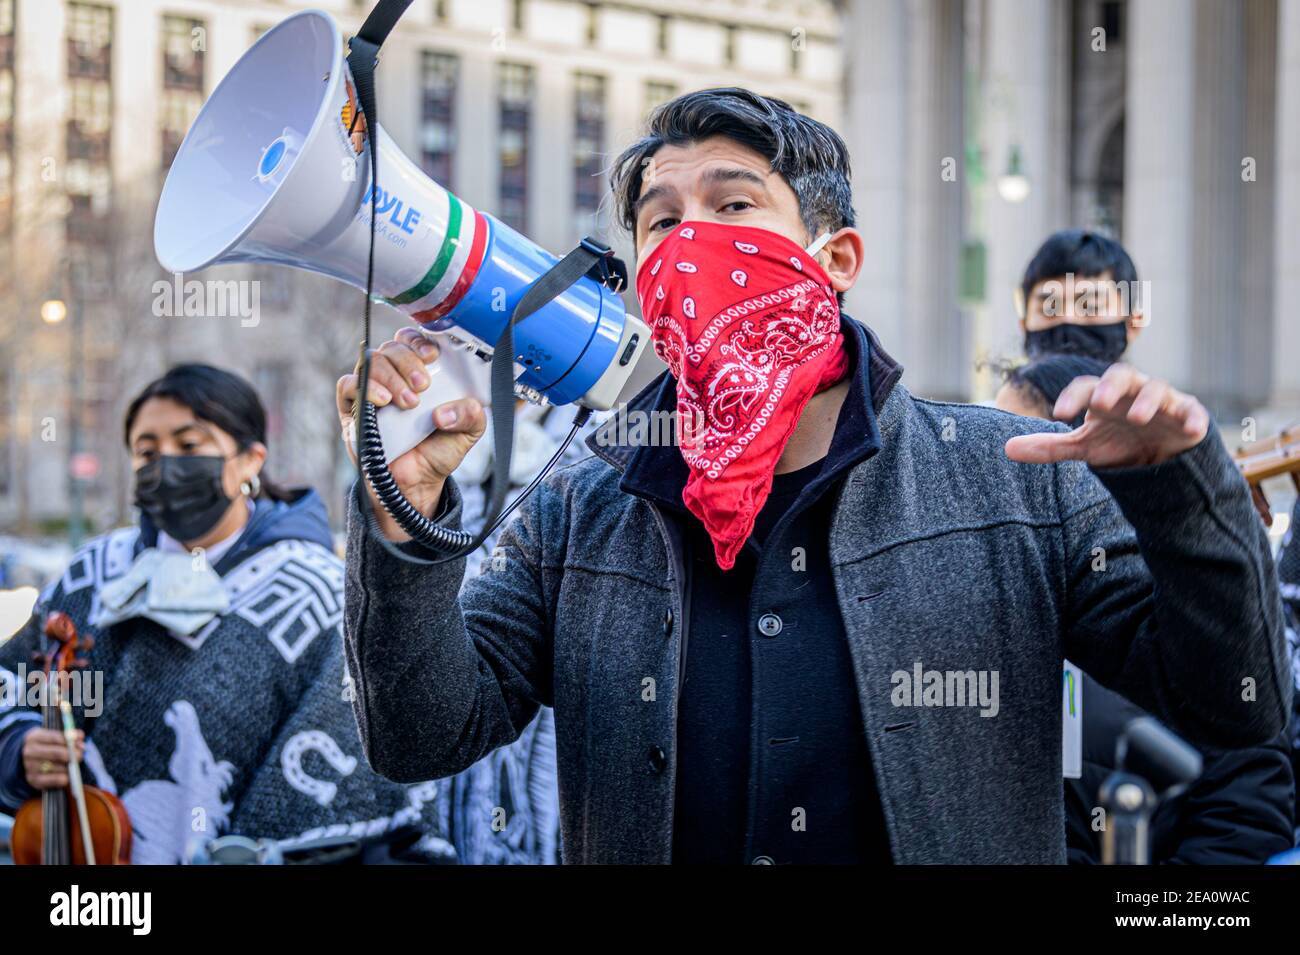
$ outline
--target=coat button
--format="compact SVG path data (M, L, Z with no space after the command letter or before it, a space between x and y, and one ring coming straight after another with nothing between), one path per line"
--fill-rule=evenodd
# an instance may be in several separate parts
M663 749L657 746L649 748L648 757L650 767L655 774L662 774L665 770L667 766L667 758Z
M665 614L663 624L664 636L670 636L672 632L673 622L673 613L670 607Z
M777 636L782 631L783 623L780 617L771 613L762 615L758 622L758 629L764 636L771 637Z

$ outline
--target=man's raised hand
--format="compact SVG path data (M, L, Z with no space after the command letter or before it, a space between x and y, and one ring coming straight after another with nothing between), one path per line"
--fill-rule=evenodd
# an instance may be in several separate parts
M1061 394L1052 413L1057 420L1070 421L1086 410L1084 425L1067 433L1049 433L1015 436L1008 441L1004 450L1010 459L1026 463L1047 463L1075 459L1100 468L1148 466L1158 464L1200 443L1209 429L1209 414L1195 397L1181 392L1161 380L1151 378L1125 363L1112 364L1100 378L1092 376L1077 377Z

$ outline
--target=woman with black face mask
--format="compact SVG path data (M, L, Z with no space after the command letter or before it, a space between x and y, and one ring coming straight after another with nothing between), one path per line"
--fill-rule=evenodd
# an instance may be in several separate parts
M9 812L44 789L67 786L69 754L61 733L41 728L38 703L29 692L31 652L43 650L42 623L50 611L64 611L95 642L73 701L81 733L76 748L86 781L118 795L132 819L134 863L177 863L193 857L208 840L230 834L281 841L282 848L329 833L373 836L414 826L422 837L425 859L452 852L436 831L432 783L403 786L371 772L358 740L341 640L343 566L335 554L323 501L312 489L280 490L266 478L266 412L252 387L241 377L208 365L180 365L146 387L126 410L125 436L134 471L140 524L111 532L84 545L65 573L46 588L27 627L0 648L0 679L19 692L0 694L0 811Z

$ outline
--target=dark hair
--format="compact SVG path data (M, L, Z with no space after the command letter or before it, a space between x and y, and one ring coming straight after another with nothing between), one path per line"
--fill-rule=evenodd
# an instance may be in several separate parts
M1028 303L1034 287L1041 282L1072 274L1079 277L1096 277L1108 272L1116 283L1135 283L1138 279L1136 269L1128 253L1119 242L1094 232L1075 229L1059 231L1051 235L1037 250L1024 272L1021 287L1025 303Z
M204 364L192 363L174 366L161 377L150 383L132 400L125 415L124 439L129 446L132 427L142 405L152 398L167 398L187 407L200 419L220 428L232 437L241 452L256 442L266 444L267 417L265 409L253 386L240 375ZM292 494L274 484L264 474L259 476L260 489L258 496L277 501L292 501Z
M1031 392L1042 400L1049 416L1061 394L1073 379L1083 376L1101 376L1109 366L1107 362L1085 355L1053 353L1006 371L1005 375L1006 383L1019 390ZM1070 424L1077 428L1082 422L1082 413Z
M763 96L741 88L729 87L687 93L657 107L649 118L647 134L624 151L611 166L610 181L616 207L616 219L627 231L635 233L635 209L646 161L665 145L681 146L720 134L765 156L773 170L789 184L798 199L801 218L811 234L855 225L850 182L850 161L846 143L833 129L804 115L782 100Z

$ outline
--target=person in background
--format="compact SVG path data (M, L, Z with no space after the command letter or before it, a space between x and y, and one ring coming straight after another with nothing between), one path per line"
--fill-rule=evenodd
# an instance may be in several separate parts
M139 524L112 531L83 545L65 572L43 590L29 623L0 650L0 809L10 813L45 789L67 786L69 756L60 733L43 729L28 691L30 655L43 649L43 621L52 610L70 615L80 635L95 638L87 669L94 692L82 695L77 750L87 781L120 797L134 830L132 860L136 864L178 864L209 839L228 834L293 842L345 834L375 837L412 827L421 843L418 861L449 860L452 852L431 822L435 783L399 786L369 769L353 722L341 640L343 568L333 549L324 503L314 490L281 490L262 473L267 458L266 413L252 386L238 375L200 363L176 366L137 395L126 412L124 433L134 472Z
M1295 844L1295 771L1291 763L1291 740L1285 731L1266 745L1236 749L1201 749L1204 760L1202 775L1184 791L1163 799L1152 819L1151 855L1152 863L1214 864L1261 863ZM1068 858L1072 864L1097 864L1101 859L1100 833L1092 829L1098 789L1115 766L1115 744L1131 720L1150 715L1125 697L1101 685L1085 672L1081 686L1082 728L1082 777L1065 781ZM997 406L1006 412L1054 420L1053 409L1062 391L1079 375L1101 376L1107 364L1081 355L1048 355L1009 371L997 398ZM1084 414L1069 422L1074 429L1082 425Z
M1016 296L1025 353L1031 358L1053 353L1079 354L1110 364L1119 361L1145 323L1136 270L1128 253L1117 241L1087 230L1062 230L1048 237L1029 262Z
M1036 360L1004 370L1003 383L995 399L998 408L1024 416L1053 420L1056 399L1070 382L1079 377L1086 376L1100 377L1108 367L1107 363L1088 356L1069 354L1048 354ZM1084 417L1082 411L1071 423L1071 427L1079 427Z

